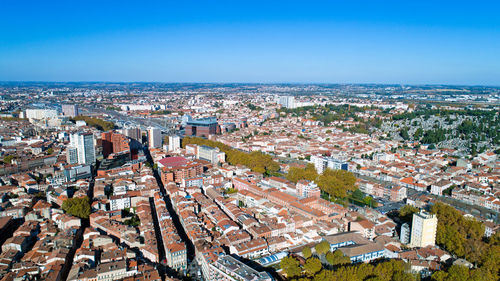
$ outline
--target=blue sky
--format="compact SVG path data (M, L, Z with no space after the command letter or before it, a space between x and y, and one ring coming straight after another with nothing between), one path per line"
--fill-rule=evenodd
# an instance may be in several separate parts
M448 84L500 85L500 1L355 1L217 1L42 1L0 0L0 81L150 81L173 82L278 82Z

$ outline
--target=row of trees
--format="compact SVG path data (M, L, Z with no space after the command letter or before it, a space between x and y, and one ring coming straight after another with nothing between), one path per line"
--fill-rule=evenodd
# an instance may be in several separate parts
M324 268L320 260L315 257L308 257L303 266L301 266L298 260L292 256L288 256L283 259L280 264L283 271L286 275L288 280L305 281L309 280L320 281L328 281L347 280L351 281L400 280L410 281L415 280L419 280L417 276L408 272L406 264L402 261L392 260L385 262L381 262L376 265L362 263L355 265L338 263L334 270ZM332 253L332 257L342 255L340 251L340 253Z
M338 170L326 169L322 174L318 174L313 164L308 164L305 168L291 167L286 177L289 180L296 183L300 180L304 180L315 181L323 192L327 194L329 198L346 198L348 192L353 192L356 188L356 177L350 172L343 170Z
M470 280L497 280L500 272L500 232L487 239L484 236L484 225L473 218L465 217L457 210L451 206L439 202L432 206L431 212L437 215L438 219L438 224L436 238L436 243L451 253L459 257L462 257L475 264L475 268L471 269L461 266L452 266L446 271L441 271L435 272L432 276L432 280L438 281L459 280L467 281Z
M477 265L483 260L483 255L488 247L492 247L495 246L495 239L491 239L490 243L486 243L483 239L485 227L482 223L473 218L465 217L457 210L451 206L438 202L432 206L432 213L436 214L438 219L438 224L436 238L436 243L444 248L448 251L460 257L464 257L469 261Z
M71 119L73 122L81 120L85 121L88 125L96 128L102 131L108 131L114 129L115 126L113 122L109 121L106 121L101 119L88 116L76 116Z
M243 165L251 169L252 171L268 175L272 175L277 173L279 171L280 167L278 163L272 159L270 155L257 151L249 153L234 149L220 142L213 141L201 138L195 137L185 137L182 142L183 146L190 144L205 145L218 148L226 154L227 162L233 165Z

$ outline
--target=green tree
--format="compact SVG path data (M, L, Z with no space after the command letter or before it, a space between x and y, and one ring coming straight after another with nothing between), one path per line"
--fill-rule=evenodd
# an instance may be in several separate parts
M318 176L318 175L315 168L313 164L309 163L304 169L297 167L292 167L290 168L286 177L289 180L295 183L296 183L300 180L305 180L314 181Z
M306 272L308 276L313 276L322 269L322 265L320 260L318 258L312 257L308 259L307 258L305 265L304 264L304 269Z
M412 220L413 214L419 212L419 209L416 207L407 204L400 208L399 212L399 216L402 221L407 222L411 222Z
M281 260L280 265L281 268L287 276L287 278L291 278L299 276L301 274L302 270L300 266L299 261L293 257L289 256L287 256Z
M326 258L327 262L331 265L341 265L350 264L351 262L350 258L344 255L340 250L336 250L335 252L329 252L326 254Z
M77 217L86 219L89 217L91 209L89 198L85 196L86 197L78 198L70 198L65 200L62 205L62 209L66 212L72 215Z
M339 198L346 198L348 190L349 191L353 192L356 188L356 177L350 172L343 170L335 170L327 169L318 177L317 183L321 190L328 194L330 197Z
M327 241L323 241L321 242L315 246L316 253L319 255L325 254L329 251L330 247L330 245Z
M11 164L12 160L16 157L13 155L8 155L3 158L3 162L6 163Z
M309 258L312 256L312 252L310 247L305 247L302 249L302 253L304 257L304 258L308 259Z

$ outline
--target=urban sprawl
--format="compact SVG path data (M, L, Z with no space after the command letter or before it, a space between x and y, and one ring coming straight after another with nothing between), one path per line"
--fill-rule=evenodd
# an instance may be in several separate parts
M500 261L500 158L500 88L462 86L359 85L102 83L12 83L0 83L0 246L0 280L70 280L79 281L128 280L229 280L252 281L292 280L498 280Z

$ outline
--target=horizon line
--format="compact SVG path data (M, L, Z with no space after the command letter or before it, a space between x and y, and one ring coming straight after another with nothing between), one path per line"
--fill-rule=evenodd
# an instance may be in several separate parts
M246 85L244 84L267 85L285 84L300 85L387 85L410 86L434 86L475 87L483 87L500 88L500 84L459 84L437 83L397 83L383 82L385 83L377 82L292 82L294 81L286 82L216 82L188 82L144 81L103 81L91 80L69 81L41 80L0 80L0 84L7 83L83 83L104 83L109 84L113 83L128 84L135 83L148 84L146 83L157 84L239 84Z

